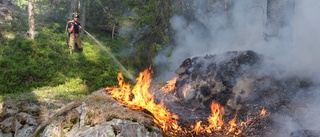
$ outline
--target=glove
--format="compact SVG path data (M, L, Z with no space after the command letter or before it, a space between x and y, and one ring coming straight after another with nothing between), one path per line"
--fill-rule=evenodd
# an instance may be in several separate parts
M73 25L75 25L75 21L73 19L70 23Z

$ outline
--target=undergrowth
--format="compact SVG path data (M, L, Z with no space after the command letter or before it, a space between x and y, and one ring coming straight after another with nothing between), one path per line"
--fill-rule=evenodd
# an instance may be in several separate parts
M80 98L89 93L104 87L118 84L117 83L117 74L121 71L108 54L107 54L86 34L82 36L82 43L85 50L81 53L76 53L72 55L69 55L69 48L66 43L65 24L51 23L53 24L47 24L38 29L38 33L35 39L33 40L28 39L23 32L11 31L8 29L0 33L4 36L0 39L0 94L0 101L8 97L18 97L19 94L33 91L37 91L42 94L37 94L44 97L49 97L59 98L63 97L71 100L75 98ZM120 61L125 59L120 56L119 52L124 44L122 38L115 38L113 41L108 35L101 33L93 33L101 43L109 49ZM49 93L42 93L38 91L50 91Z

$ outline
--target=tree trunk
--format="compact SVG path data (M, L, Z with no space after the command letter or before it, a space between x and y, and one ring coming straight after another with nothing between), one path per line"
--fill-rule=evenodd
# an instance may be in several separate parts
M34 12L34 0L29 0L28 5L29 20L28 18L29 22L29 30L28 34L31 39L34 39L35 37L35 27Z
M79 4L79 0L69 0L71 1L70 4L70 15L72 15L72 13L79 12L79 6L78 8Z
M116 24L114 23L112 31L112 40L114 40L114 35Z
M39 5L38 3L39 8L38 6L39 10L39 14L42 15L43 14L42 9L42 7L43 1L41 0L38 1Z
M267 18L266 25L265 38L267 41L273 38L292 39L292 24L294 12L295 4L295 0L267 0ZM279 31L285 27L287 28L286 33L281 33L286 35L280 36Z
M73 0L72 4L72 8L73 12L79 12L79 0Z

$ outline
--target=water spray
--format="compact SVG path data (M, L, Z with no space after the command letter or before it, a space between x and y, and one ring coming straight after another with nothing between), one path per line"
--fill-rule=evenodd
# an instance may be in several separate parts
M89 33L79 25L78 24L79 28L82 28L84 32L90 36L101 48L102 49L111 57L114 61L125 73L129 78L131 80L134 82L135 82L135 79L134 78L129 72L119 61L110 51L109 49L108 49L104 46L95 38Z

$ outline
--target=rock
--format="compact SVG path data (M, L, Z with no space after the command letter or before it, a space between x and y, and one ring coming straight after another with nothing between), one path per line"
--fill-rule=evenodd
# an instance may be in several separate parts
M16 115L14 114L18 113L19 110L16 108L12 108L14 109L7 109L5 110L5 114L12 115Z
M85 102L83 102L81 108L80 118L80 122L79 126L82 127L85 125L85 118L87 113L87 109L88 109L86 106Z
M52 122L47 126L46 127L42 133L40 133L40 137L48 137L61 136L62 131L61 127L61 123L59 122L62 122L57 120Z
M112 126L107 124L106 122L105 124L99 125L97 125L93 127L85 127L81 128L81 130L77 132L65 135L67 136L71 136L70 137L74 136L89 137L107 137L114 136L114 137L117 135L114 132L114 130Z
M155 127L150 126L149 128L148 126L135 122L130 121L128 120L114 119L108 122L104 122L101 124L96 125L92 127L88 126L85 126L81 127L77 126L73 127L70 131L66 132L61 131L61 125L59 121L52 122L51 124L47 126L41 135L42 137L51 136L61 136L61 132L62 133L67 137L73 137L77 136L86 137L108 137L112 136L123 137L162 137L162 135L159 129Z
M77 136L107 136L105 137L114 136L148 136L152 137L157 136L162 136L160 131L158 128L151 126L152 119L145 114L141 112L134 111L120 105L113 99L108 96L103 90L99 90L101 91L96 92L84 99L73 103L68 104L52 115L40 124L37 128L33 135L37 134L43 137L52 136L68 136L72 137ZM43 131L39 130L43 128Z
M23 124L26 124L35 126L39 125L39 124L35 118L35 117L29 114L24 112L21 112L16 115L16 116L19 122Z
M11 132L7 133L4 133L0 132L0 137L14 137L12 133Z
M70 136L70 137L74 136L89 137L107 137L111 136L122 137L162 137L160 130L154 127L149 127L153 129L149 129L145 127L147 126L139 123L126 120L116 119L111 120L113 121L106 122L102 124L97 125L93 127L89 127L75 128L66 134L66 136Z
M37 126L30 126L26 124L27 125L25 125L20 129L16 130L15 137L26 137L31 136L34 131L35 131L36 127Z
M15 130L15 118L13 117L9 117L7 118L3 121L0 123L0 129L3 131L1 132L7 133L16 131Z
M30 112L36 112L40 110L40 106L34 103L24 103L25 105L26 106L22 107L21 111L28 112L32 111Z
M8 115L11 116L16 114L17 112L18 114L19 108L17 106L16 102L13 102L15 101L8 99L10 100L5 101L3 105L3 108L4 112L3 110L4 115Z

